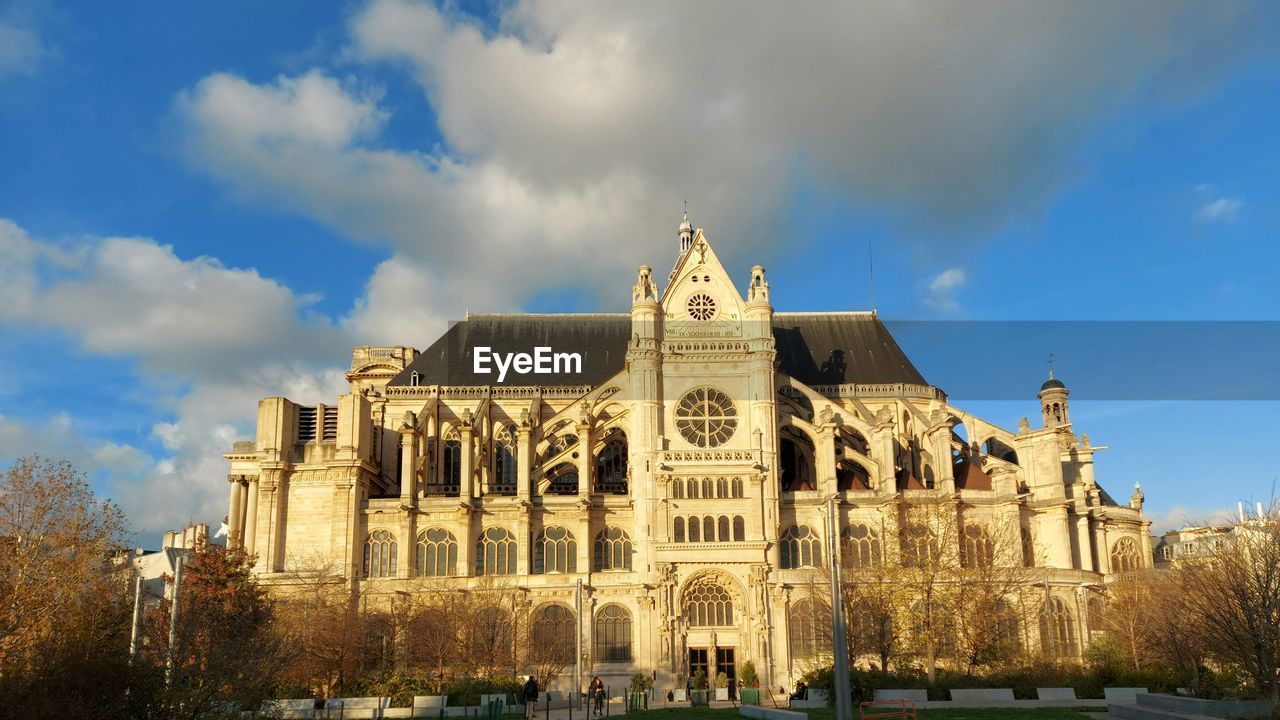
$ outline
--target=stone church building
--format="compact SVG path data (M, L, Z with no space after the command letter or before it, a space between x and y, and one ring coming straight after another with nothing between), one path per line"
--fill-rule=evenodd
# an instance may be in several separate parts
M1066 385L1052 378L1038 391L1042 422L1007 431L949 404L945 393L922 377L873 312L774 312L764 268L755 266L743 289L729 277L701 229L693 229L686 218L678 230L679 252L664 289L647 266L639 269L628 314L469 315L423 352L407 347L364 347L354 350L349 393L326 405L302 406L280 396L260 401L256 437L230 451L229 537L256 553L256 572L265 582L285 583L291 568L320 559L339 569L368 598L410 592L419 577L464 587L501 580L525 595L533 618L580 628L584 675L599 674L616 687L637 670L654 673L659 688L679 686L696 670L734 675L751 659L765 684L790 686L813 658L812 624L797 621L802 596L834 554L843 567L890 560L898 548L897 522L905 505L932 499L947 503L974 528L999 518L1018 528L1022 563L1034 568L1058 654L1076 655L1091 635L1101 588L1111 574L1152 564L1140 490L1126 506L1118 504L1094 481L1093 446L1071 426ZM828 503L834 498L836 537L831 543ZM580 586L583 612L574 614Z

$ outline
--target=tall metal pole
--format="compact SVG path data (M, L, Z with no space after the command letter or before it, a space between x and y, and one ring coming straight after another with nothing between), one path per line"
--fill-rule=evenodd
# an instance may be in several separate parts
M834 677L835 707L837 720L851 720L852 715L845 616L843 599L842 572L838 559L836 538L838 534L839 525L836 514L835 496L828 499L828 525L827 536L828 554L832 568L831 577L831 598L834 662Z
M141 572L135 567L135 599L133 611L131 631L130 650L130 658L131 662L136 657L142 614L142 596L143 580Z
M177 621L179 610L180 593L184 558L183 554L178 554L175 560L175 571L171 605L171 611L166 668L166 685L170 684L175 665L174 650L177 639Z
M578 579L576 583L575 602L575 609L577 624L577 631L575 635L575 698L580 707L582 693L582 633L583 627L582 614L583 610L582 589L582 580Z

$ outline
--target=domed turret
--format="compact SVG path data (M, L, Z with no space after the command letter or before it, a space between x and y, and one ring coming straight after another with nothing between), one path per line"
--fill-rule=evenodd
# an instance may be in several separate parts
M678 228L678 235L680 242L680 255L684 255L691 248L694 235L694 231L691 223L688 218L687 209L685 209L682 220Z
M1067 398L1070 393L1063 382L1055 378L1052 369L1050 369L1049 379L1043 383L1038 396L1041 402L1045 428L1053 428L1070 424Z

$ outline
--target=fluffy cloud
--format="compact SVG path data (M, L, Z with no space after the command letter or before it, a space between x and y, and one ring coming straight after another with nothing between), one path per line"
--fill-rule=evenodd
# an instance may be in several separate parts
M964 270L956 266L945 270L934 277L929 283L927 300L929 305L935 309L949 314L958 311L960 306L954 298L954 293L967 282L967 276Z
M594 294L606 307L624 304L631 269L644 261L659 267L673 253L672 227L683 198L714 241L747 263L779 251L798 176L830 195L890 208L907 220L944 227L990 225L1042 202L1070 176L1070 154L1098 117L1155 88L1184 63L1210 69L1236 51L1241 7L1181 1L1153 15L1140 6L1089 3L850 4L836 8L772 4L628 5L528 1L503 6L495 29L458 12L411 0L375 0L352 17L350 46L340 60L352 75L340 81L320 70L259 84L226 74L210 75L183 94L176 105L192 163L243 198L316 218L358 241L391 243L394 258L368 281L368 297L350 324L382 342L424 342L430 334L384 322L355 322L376 306L417 309L430 296L432 318L515 307L537 291L571 286ZM378 130L386 118L375 91L360 80L364 62L407 67L431 104L443 143L430 152L389 147Z
M142 388L164 420L149 429L163 451L156 458L138 448L90 439L64 414L34 424L0 417L0 457L9 458L34 452L70 459L92 475L125 510L138 530L150 532L178 527L190 520L214 521L225 513L225 462L221 457L234 440L252 436L256 403L261 397L282 394L302 402L330 400L346 390L341 369L334 366L349 350L353 341L340 326L307 310L311 300L250 269L227 268L213 258L180 259L171 248L143 238L88 238L62 244L36 239L11 222L0 219L0 323L58 328L94 354L137 359Z
M1195 215L1195 219L1201 222L1224 221L1230 221L1236 219L1243 206L1243 201L1235 198L1220 197L1203 203L1198 209Z
M8 75L29 74L35 70L41 60L45 58L50 52L34 27L17 13L12 11L0 16L0 80Z

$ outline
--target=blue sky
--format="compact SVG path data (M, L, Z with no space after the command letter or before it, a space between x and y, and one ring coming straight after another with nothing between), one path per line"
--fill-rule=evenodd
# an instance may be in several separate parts
M127 509L142 541L191 519L215 522L225 510L223 450L250 433L256 399L276 393L309 402L337 395L353 344L427 344L449 319L468 311L622 310L637 264L667 265L683 200L737 277L766 264L777 310L867 309L867 250L874 251L876 306L882 317L905 320L1280 320L1278 177L1280 110L1280 16L1268 3L978 3L818 6L711 4L620 7L549 2L434 5L412 1L130 4L15 2L0 6L0 459L35 451L72 458ZM1098 479L1120 498L1139 480L1158 526L1209 515L1270 493L1279 473L1266 459L1280 443L1280 402L1200 399L1194 386L1075 401L1075 426L1109 448L1099 456ZM1045 366L1028 359L1026 399L965 398L965 408L1010 427L1037 411L1034 395ZM1068 385L1099 372L1082 347L1049 347ZM927 378L959 360L932 352L914 358ZM1245 343L1221 354L1271 352Z

